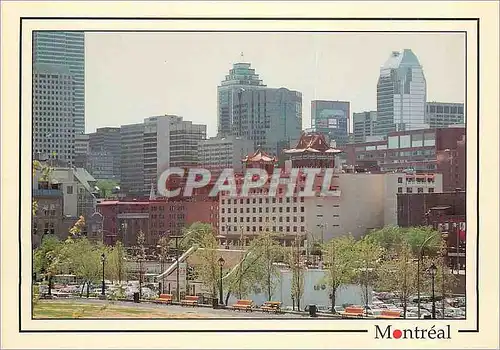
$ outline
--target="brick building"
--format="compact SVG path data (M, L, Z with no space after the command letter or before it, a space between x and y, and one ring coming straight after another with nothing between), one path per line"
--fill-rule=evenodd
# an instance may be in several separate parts
M104 234L104 243L113 244L119 240L127 247L135 246L137 242L137 235L140 230L145 234L145 246L155 246L162 235L176 235L182 233L182 229L196 222L210 223L215 229L217 226L216 217L217 205L215 201L200 201L193 198L178 200L152 199L147 201L103 201L97 205L97 210L102 216L102 230Z
M422 226L427 225L432 226L440 232L448 234L447 241L449 262L451 267L457 270L461 270L465 268L466 225L466 195L465 191L454 191L456 192L398 194L397 198L398 216L398 225L403 227Z
M344 150L347 156L347 164L356 167L368 166L373 171L375 162L379 171L386 172L399 172L411 169L418 173L425 173L434 172L443 174L443 191L453 191L458 188L465 189L466 183L466 131L464 127L450 127L446 128L426 129L395 132L389 133L386 139L377 141L348 144Z

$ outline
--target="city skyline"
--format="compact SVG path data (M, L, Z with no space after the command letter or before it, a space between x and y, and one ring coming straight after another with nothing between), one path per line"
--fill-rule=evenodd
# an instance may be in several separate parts
M407 48L412 49L422 65L427 79L427 101L464 102L465 79L464 38L460 34L355 33L130 33L86 33L86 132L92 132L99 127L138 123L153 115L175 114L193 122L207 124L207 136L214 136L217 131L217 86L235 62L242 61L240 54L244 54L244 61L249 62L268 86L281 87L299 91L303 94L302 109L303 121L302 128L309 128L311 124L311 100L342 100L351 102L351 113L376 110L376 89L380 68L392 52Z

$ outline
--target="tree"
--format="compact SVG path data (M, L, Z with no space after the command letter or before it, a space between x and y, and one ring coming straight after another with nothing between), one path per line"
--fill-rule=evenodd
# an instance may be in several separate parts
M373 286L377 279L377 276L381 262L381 259L384 253L384 249L371 241L366 236L359 240L358 240L354 246L354 251L355 255L353 259L355 273L354 278L363 287L362 298L365 305L368 305L369 299L369 286Z
M268 300L272 300L273 293L275 288L276 279L279 275L279 270L274 263L278 262L283 256L283 249L277 240L274 239L275 234L271 232L267 231L260 235L253 241L254 245L254 249L259 259L259 263L262 267L262 271L260 271L257 278L258 284L265 290Z
M32 163L32 174L33 178L35 177L37 172L41 173L40 181L48 182L50 174L52 173L53 169L47 165L42 163L35 159ZM36 216L37 211L38 207L37 203L34 199L32 202L32 212L33 216Z
M407 300L413 293L417 291L417 265L415 257L412 252L410 245L406 242L402 242L399 250L397 256L390 260L384 260L381 265L379 277L377 283L377 287L395 292L398 296L403 305L403 318L406 318L407 304Z
M104 251L104 246L101 244L96 245L91 242L85 237L73 239L71 236L64 243L64 245L62 254L70 267L70 270L87 285L87 297L89 297L90 288L90 284L99 280L102 270L101 255Z
M293 243L292 248L288 255L288 263L291 268L292 273L291 290L291 296L293 303L293 309L295 309L295 303L297 306L297 308L300 312L300 300L303 295L304 291L304 267L301 263L300 258L300 250L299 252L300 244L297 238Z
M143 272L142 263L146 256L145 247L145 235L142 230L139 230L137 237L136 253L138 262L139 262L139 297L141 300L142 296L142 286Z
M209 224L198 222L191 225L183 230L183 238L180 242L180 248L185 250L189 248L194 245L202 246L200 245L204 243L205 236L209 235L215 238L215 234L212 226Z
M200 248L205 248L197 251L196 254L199 259L200 263L195 266L194 273L201 282L210 289L212 293L212 297L216 297L217 293L217 289L220 282L221 275L220 274L220 267L218 263L219 255L217 251L218 247L217 241L213 233L202 228L202 231L196 233L196 244L198 244Z
M99 193L102 198L108 198L112 196L114 190L118 185L119 184L115 181L107 179L97 180L96 186L99 188Z
M62 243L53 235L47 235L42 238L41 246L34 251L33 256L33 268L35 273L43 275L45 279L47 279L49 285L48 294L51 295L52 281L52 277L58 273L61 267L61 257Z
M336 298L336 294L343 285L352 281L355 275L355 248L356 240L350 235L334 238L325 244L325 264L326 274L324 279L329 288L331 293L332 313L335 313Z
M70 235L74 238L78 238L82 236L84 227L85 227L85 218L82 216L80 216L76 223L75 223L69 231Z
M169 239L165 236L163 235L159 238L158 243L158 247L160 248L159 252L159 256L161 263L161 271L163 274L164 270L164 265L166 260L168 256L169 246ZM160 290L160 293L163 293L165 281L165 278L163 277Z
M126 253L122 244L119 240L113 247L104 247L104 252L107 258L105 273L106 278L113 281L117 280L121 283L122 280L126 279L126 274L127 272L125 268L124 263Z

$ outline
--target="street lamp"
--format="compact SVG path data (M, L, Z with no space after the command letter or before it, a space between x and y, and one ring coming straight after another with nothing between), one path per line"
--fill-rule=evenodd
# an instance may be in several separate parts
M104 269L106 257L104 253L101 254L102 270L102 289L101 294L104 298L105 294L105 280Z
M225 261L222 256L218 259L218 263L220 267L220 275L219 294L219 304L222 305L223 303L223 293L222 276L222 272L223 266L225 263Z
M432 298L432 318L435 319L436 319L436 314L435 295L435 283L434 285L436 275L437 273L437 268L435 264L433 263L429 268L429 270L428 270L431 277Z

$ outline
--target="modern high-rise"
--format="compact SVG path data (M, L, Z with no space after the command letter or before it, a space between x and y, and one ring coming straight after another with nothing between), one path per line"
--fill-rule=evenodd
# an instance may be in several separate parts
M405 49L401 52L393 51L389 58L381 68L377 86L377 121L375 135L386 135L390 132L411 130L428 128L429 126L425 121L426 99L426 80L421 66L415 54L409 49Z
M431 102L427 102L426 107L426 123L428 123L431 128L439 128L457 124L464 124L465 120L464 115L464 104L462 103Z
M85 129L85 33L74 31L35 31L33 35L33 63L57 64L67 66L73 78L73 108L75 131L78 135L84 133Z
M253 141L255 150L259 148L268 153L279 156L282 150L297 142L300 138L302 127L302 93L284 88L270 88L265 85L248 63L236 63L218 88L218 131L219 137L230 136L242 137Z
M210 169L222 169L229 168L233 169L237 172L242 171L242 159L246 156L254 152L254 144L251 140L230 136L229 137L219 138L212 138L200 141L199 146L199 163L203 168Z
M94 177L99 180L104 179L120 182L121 155L120 132L120 128L116 127L102 127L104 128L99 128L93 133L88 134L89 136L89 154L88 158L89 162L89 170Z
M120 183L121 191L130 197L143 196L144 192L144 123L137 123L139 124L123 125L120 129L121 156L120 169L120 175L121 181Z
M34 64L33 69L33 94L32 98L33 132L33 141L32 150L34 159L43 160L51 159L66 166L72 165L74 160L74 149L75 135L73 105L73 77L67 66L54 64Z
M241 97L242 92L254 89L266 88L266 86L252 68L250 63L235 63L229 73L217 88L218 94L218 136L222 137L231 135L234 116L234 108Z
M373 136L376 128L377 118L377 111L364 111L366 112L353 113L353 132L354 142L365 142L368 137Z
M182 117L171 115L164 115L145 118L144 123L122 126L120 131L121 139L121 190L127 195L133 197L145 197L149 195L152 187L156 194L158 176L169 167L183 167L196 166L198 162L198 145L201 140L206 139L206 125L194 124L190 121L184 121Z
M346 101L313 100L311 103L311 126L316 132L320 132L327 137L329 141L335 141L336 145L343 145L347 143L348 139L350 115L350 103Z

